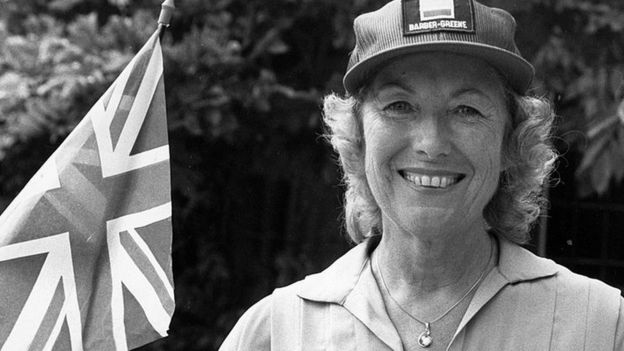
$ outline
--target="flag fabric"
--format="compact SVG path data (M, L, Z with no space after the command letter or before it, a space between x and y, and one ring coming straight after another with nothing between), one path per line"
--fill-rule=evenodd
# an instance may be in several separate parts
M107 91L31 180L0 217L0 351L41 350L125 350L134 348L165 336L174 310L173 279L171 269L171 242L172 238L169 153L167 137L162 55L157 31L149 40Z

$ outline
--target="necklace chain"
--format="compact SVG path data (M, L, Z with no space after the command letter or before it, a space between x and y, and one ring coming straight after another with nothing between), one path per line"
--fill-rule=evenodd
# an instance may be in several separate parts
M419 323L425 326L425 331L421 333L418 342L420 346L425 348L429 346L432 342L430 326L431 324L436 322L443 318L462 302L479 284L484 278L492 258L494 249L490 240L490 254L485 267L478 278L459 300L454 303L454 304L438 317L428 322L424 322L415 317L404 308L392 295L386 283L378 263L378 259L374 260L375 267L379 273L379 276L382 284L388 295L399 308L410 317Z

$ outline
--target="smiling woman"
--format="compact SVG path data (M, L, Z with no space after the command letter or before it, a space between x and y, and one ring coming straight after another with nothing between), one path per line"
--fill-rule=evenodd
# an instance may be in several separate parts
M383 218L381 232L424 233L417 235L439 236L461 231L477 235L485 228L482 211L497 188L502 159L502 143L505 127L509 121L503 85L497 74L483 62L471 57L436 52L423 54L413 54L395 59L373 78L371 93L363 100L361 121L363 129L365 172L375 202L380 208ZM470 235L462 234L459 238L472 241ZM447 187L441 188L440 184L446 180Z
M246 312L224 343L221 350L302 350L306 349L401 350L624 350L624 305L619 291L601 282L577 275L549 260L537 257L518 245L527 241L529 229L543 206L542 187L552 169L556 155L549 141L554 114L548 102L525 95L533 75L533 67L522 58L514 42L515 22L509 13L468 0L445 1L445 12L419 8L423 4L434 5L433 1L395 0L377 11L359 16L355 22L356 44L344 80L347 96L329 95L324 102L324 119L328 129L328 139L338 154L347 187L345 197L346 229L357 246L323 272L276 291ZM466 22L465 29L429 25L439 17Z
M365 154L363 128L365 100L372 100L368 105L388 104L380 109L385 121L414 118L415 112L422 113L422 106L400 98L412 92L418 93L425 102L429 102L444 91L456 86L458 91L450 93L456 106L446 106L445 116L439 122L448 122L450 117L455 117L455 125L467 126L459 130L470 133L494 127L497 122L504 127L497 132L504 139L493 143L474 134L466 136L472 143L481 142L484 149L478 156L490 154L494 146L500 147L500 160L504 165L505 171L500 173L500 182L486 204L483 214L490 229L513 242L520 244L528 242L530 227L538 216L545 201L541 194L543 184L551 171L556 155L549 141L554 114L548 102L539 98L518 95L505 81L502 75L480 60L463 55L444 53L429 53L407 56L394 61L377 75L373 85L363 87L351 96L343 98L335 94L326 96L324 110L326 123L330 130L329 140L339 154L347 185L346 204L347 229L353 241L357 243L381 229L381 212L369 188L364 169ZM402 175L418 181L423 185L430 186L433 178L425 174L421 177L416 173L399 171ZM423 136L419 141L438 140L438 130L427 130L417 126ZM466 71L484 88L463 88L461 84L467 84ZM459 172L455 174L450 173L446 185L465 178L466 173ZM420 90L403 84L406 76L421 84ZM398 70L402 70L398 77L391 78ZM393 141L400 134L390 133ZM432 80L437 81L437 85L430 85ZM404 124L398 128L405 131ZM455 143L461 141L450 138Z

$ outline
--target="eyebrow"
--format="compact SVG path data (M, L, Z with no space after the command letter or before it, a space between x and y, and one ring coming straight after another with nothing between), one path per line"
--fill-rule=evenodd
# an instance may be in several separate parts
M398 89L412 93L416 93L416 90L409 85L404 82L404 80L396 76L399 74L391 74L384 77L380 77L380 82L378 86L374 87L373 91L379 92L386 89ZM495 103L491 96L485 92L477 87L468 86L460 87L460 88L452 92L450 96L453 99L466 94L476 95L484 98L490 103Z
M453 92L450 96L453 99L457 98L463 95L476 95L480 97L485 98L488 102L493 103L493 100L488 94L477 88L469 87L461 88ZM387 89L400 89L411 93L415 93L415 90L407 84L403 83L399 80L389 80L388 82L384 82L374 89L378 92Z
M412 93L416 92L410 86L404 83L400 80L392 79L388 79L377 86L374 90L379 91L386 89L397 88Z
M456 98L462 95L478 95L486 98L489 100L491 100L490 96L486 93L479 89L470 87L471 88L464 88L454 91L451 96L452 98Z

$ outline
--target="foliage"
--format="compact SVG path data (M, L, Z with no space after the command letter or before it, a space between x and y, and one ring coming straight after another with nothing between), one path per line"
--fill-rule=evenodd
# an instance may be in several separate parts
M584 155L576 171L578 194L583 197L594 193L605 194L611 185L621 183L624 176L624 119L620 107L624 98L623 84L624 73L624 4L619 1L580 1L561 0L540 3L536 0L536 13L540 13L549 34L535 55L533 61L540 74L541 88L558 104L558 112L561 117L559 132L560 137Z
M347 247L340 235L340 185L330 149L323 143L319 107L321 97L329 91L342 91L340 82L353 41L351 30L354 15L378 7L383 0L180 0L174 20L164 39L165 77L172 160L174 208L174 271L178 304L170 337L144 349L159 350L214 350L243 310L275 287L288 283L324 266ZM95 0L0 0L0 208L17 192L103 92L155 28L160 1ZM561 149L571 148L585 155L577 170L579 194L602 193L624 176L624 129L621 85L624 60L624 6L619 1L559 0L485 1L513 12L522 30L516 40L538 71L535 93L552 98L561 116L558 132Z

